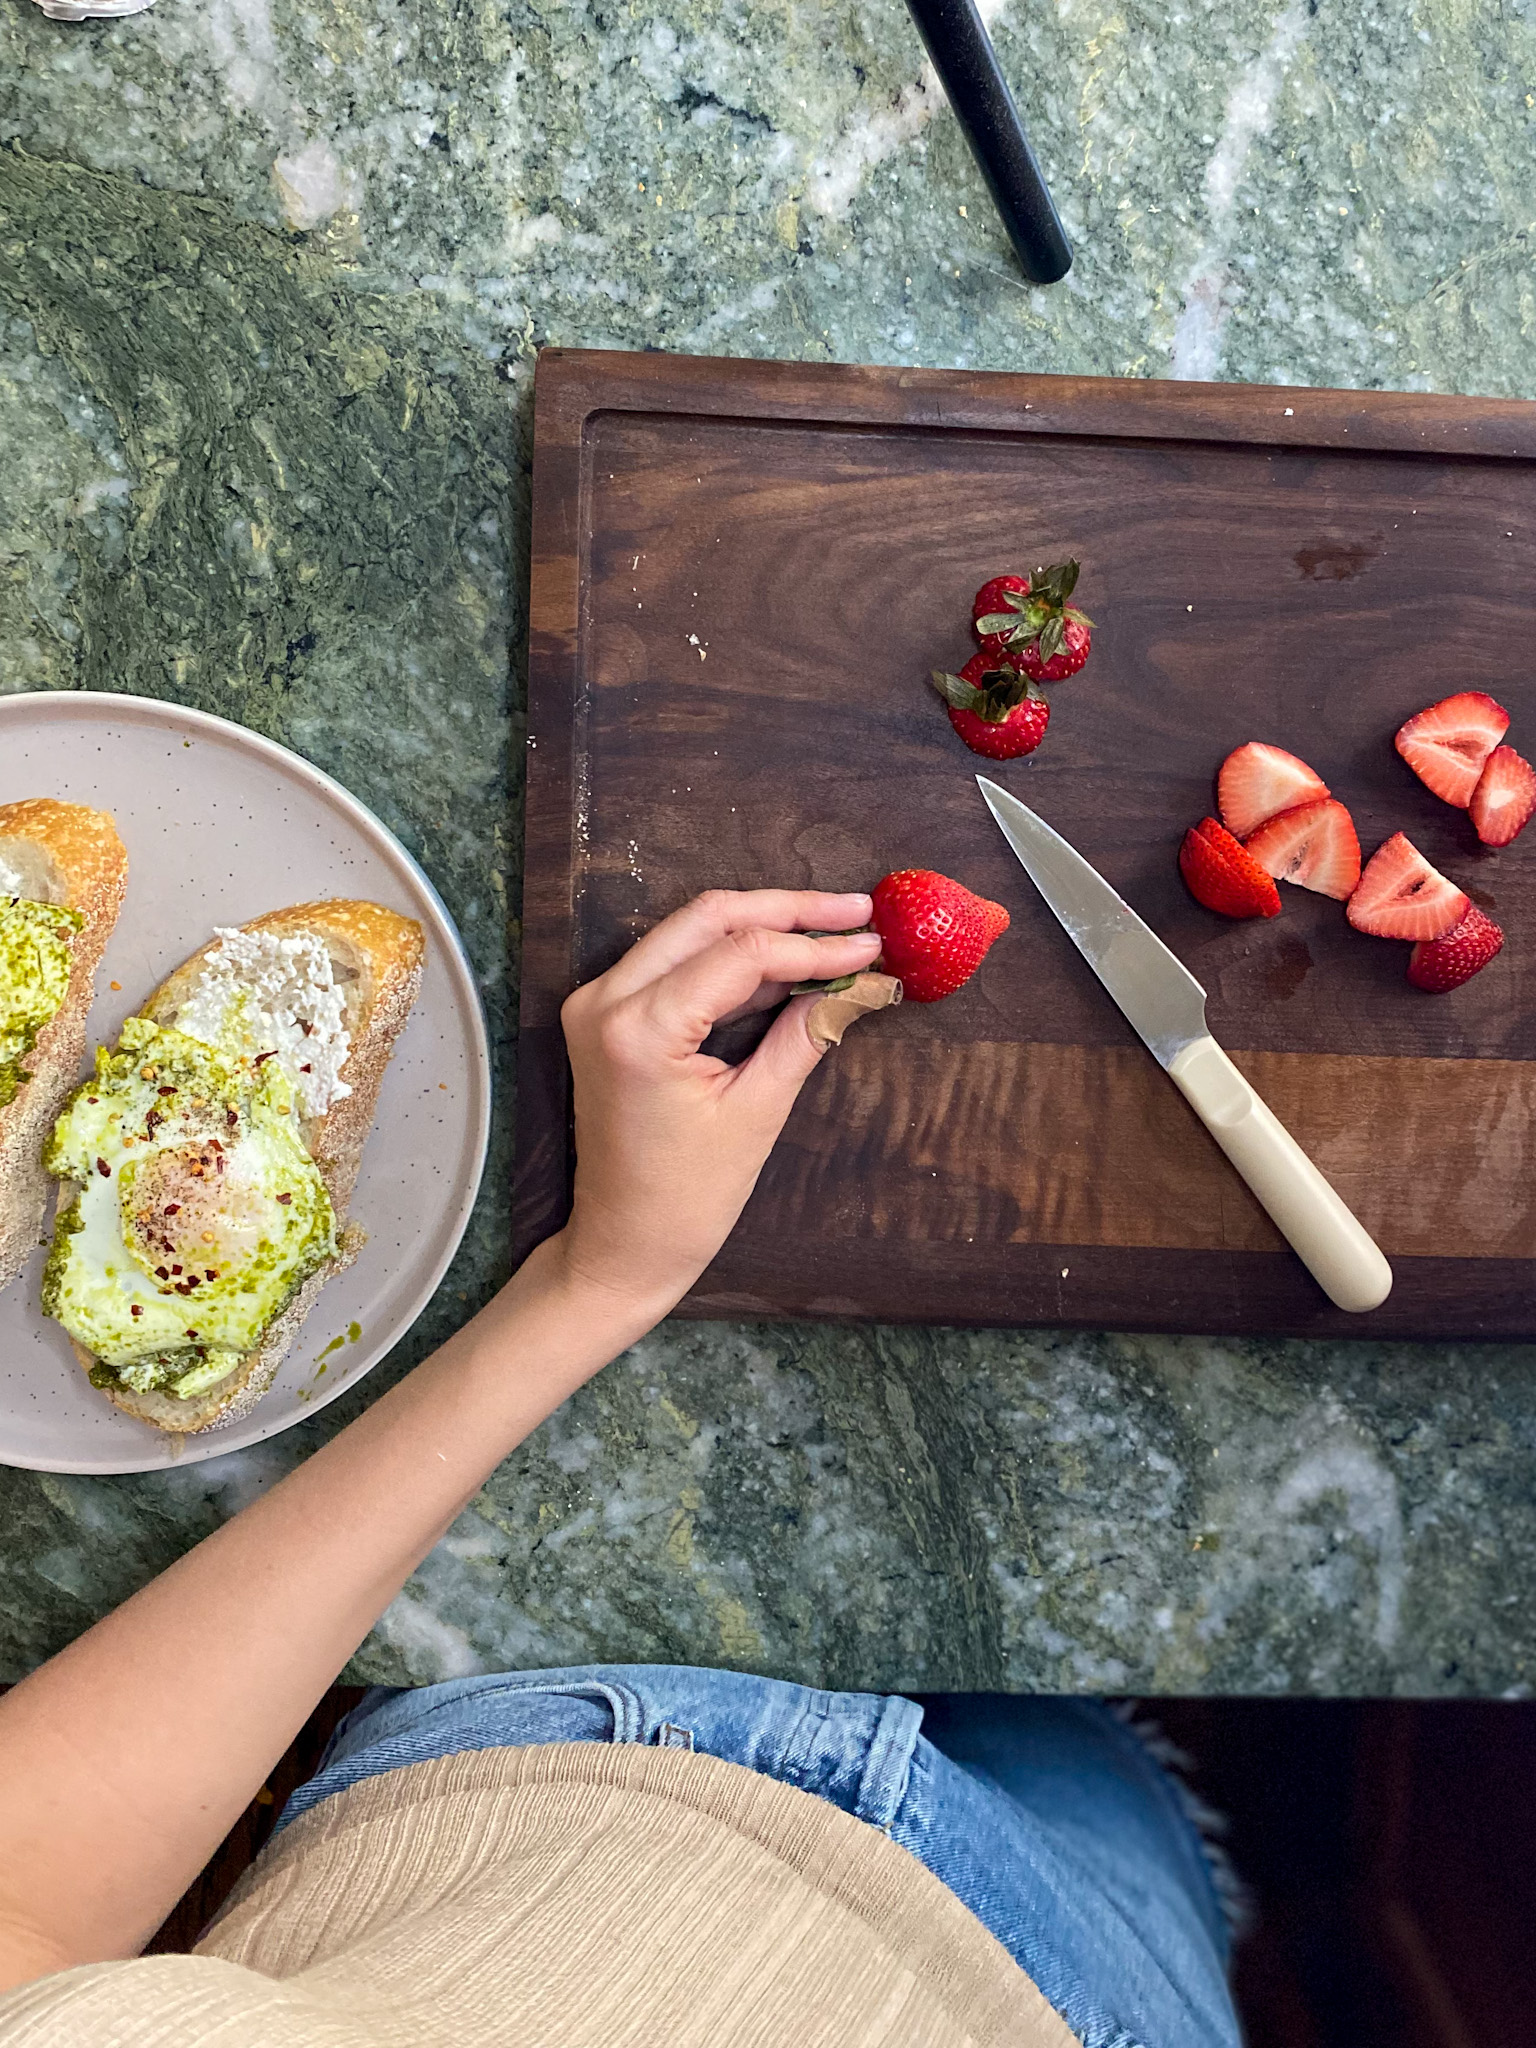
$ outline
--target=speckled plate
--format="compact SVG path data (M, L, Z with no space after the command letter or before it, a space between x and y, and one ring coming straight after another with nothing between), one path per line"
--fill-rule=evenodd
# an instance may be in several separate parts
M0 1298L0 1463L45 1470L118 1474L213 1457L266 1439L302 1420L355 1383L404 1336L433 1294L463 1235L479 1184L487 1146L491 1085L484 1018L471 967L450 916L424 873L388 830L338 784L294 754L225 720L156 701L101 693L29 693L0 699L0 803L45 794L112 812L130 856L128 896L98 977L90 1043L114 1037L125 1016L218 925L238 925L270 909L331 895L371 899L418 919L427 937L423 990L386 1075L351 1214L370 1234L358 1262L327 1286L272 1387L251 1416L229 1427L179 1441L123 1415L88 1387L63 1333L37 1306L42 1253Z

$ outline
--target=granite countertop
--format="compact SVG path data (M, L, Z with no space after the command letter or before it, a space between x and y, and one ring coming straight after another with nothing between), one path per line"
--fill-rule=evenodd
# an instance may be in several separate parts
M532 358L543 343L1156 377L1214 377L1530 396L1536 381L1536 10L1428 0L1245 0L1171 13L1108 0L984 3L1079 254L1063 286L1024 286L899 0L371 0L168 0L123 21L57 25L28 0L0 0L0 688L107 688L167 696L235 718L300 750L356 790L422 859L461 923L493 1016L500 1103L486 1192L460 1258L416 1336L355 1396L267 1446L148 1477L94 1480L0 1471L0 1677L18 1677L284 1470L468 1313L504 1275L514 1082L523 626ZM395 1682L594 1658L733 1663L819 1684L860 1687L1528 1694L1536 1674L1536 1348L1182 1340L1024 1332L669 1324L615 1364L502 1467L363 1646L352 1675Z

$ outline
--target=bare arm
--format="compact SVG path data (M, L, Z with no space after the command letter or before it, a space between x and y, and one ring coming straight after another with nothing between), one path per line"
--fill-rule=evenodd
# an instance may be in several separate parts
M749 1061L731 1070L697 1051L714 1021L782 998L786 983L867 967L878 939L809 939L798 929L854 926L869 917L868 898L770 892L703 897L657 927L609 973L572 996L563 1015L575 1078L578 1165L573 1215L475 1319L312 1458L0 1701L0 1991L61 1967L136 1953L203 1865L367 1630L494 1467L575 1389L667 1312L708 1262L736 1219L816 1054L803 1029L804 1002L790 1004Z

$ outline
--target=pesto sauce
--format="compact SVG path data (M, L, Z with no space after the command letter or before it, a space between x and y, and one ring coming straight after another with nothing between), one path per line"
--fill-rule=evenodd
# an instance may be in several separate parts
M79 912L15 897L0 897L0 1109L12 1102L30 1075L22 1064L40 1034L64 1002L70 981L72 941L85 921Z

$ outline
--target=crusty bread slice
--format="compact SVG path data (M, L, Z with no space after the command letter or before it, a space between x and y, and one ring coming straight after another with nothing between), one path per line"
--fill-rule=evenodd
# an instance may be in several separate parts
M354 1261L367 1233L346 1220L386 1066L419 992L424 958L424 937L417 922L369 902L332 899L268 913L243 928L286 936L312 932L324 939L342 995L351 1050L340 1076L351 1089L320 1118L303 1120L301 1133L327 1187L339 1227L339 1254L309 1277L268 1327L260 1343L225 1379L190 1399L113 1387L101 1389L116 1406L140 1420L177 1435L196 1434L247 1416L268 1388L326 1281ZM141 1014L169 1026L194 989L204 959L219 944L215 938L174 971L143 1004ZM97 1362L77 1344L76 1356L87 1371Z
M19 876L27 899L76 910L85 919L72 944L70 977L64 1000L25 1058L29 1078L0 1113L0 1288L14 1280L43 1235L50 1181L41 1164L41 1149L77 1078L84 1054L86 1029L96 972L120 911L126 886L129 859L110 815L89 807L38 797L0 806L0 862Z

